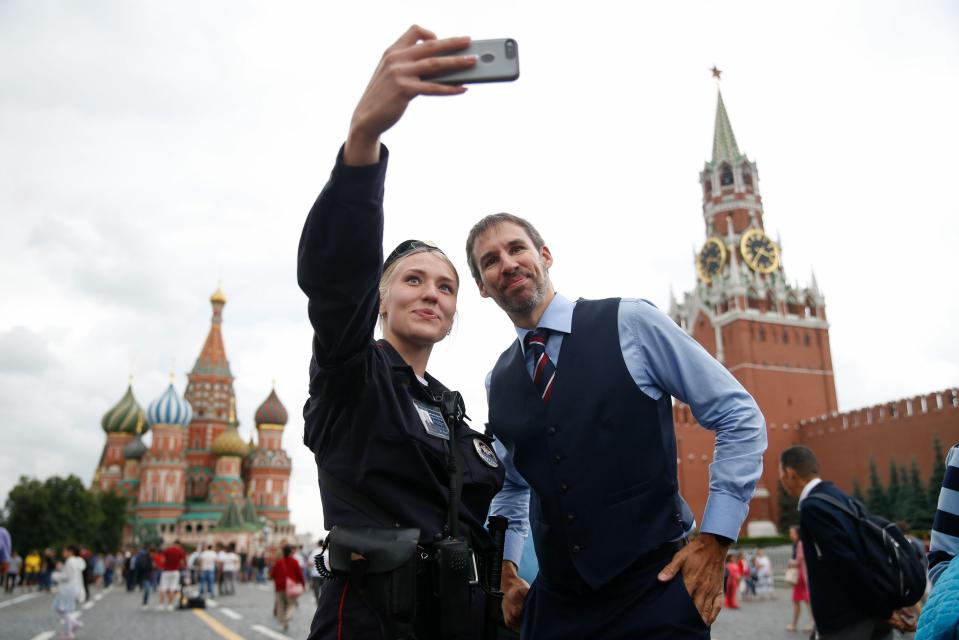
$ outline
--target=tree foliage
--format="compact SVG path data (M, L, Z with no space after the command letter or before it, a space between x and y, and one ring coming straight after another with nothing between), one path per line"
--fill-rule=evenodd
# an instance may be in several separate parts
M2 521L10 533L15 548L23 554L33 549L60 548L68 544L78 544L96 551L111 551L119 549L127 505L125 498L116 494L95 492L87 489L78 477L71 475L65 478L55 476L43 481L23 476L8 495L3 511Z
M788 531L790 525L799 525L798 499L790 496L786 493L781 483L777 483L778 526L780 532Z
M889 506L887 496L878 475L878 470L875 460L871 458L869 464L869 485L867 489L866 501L866 505L869 511L875 514L882 515L889 511Z

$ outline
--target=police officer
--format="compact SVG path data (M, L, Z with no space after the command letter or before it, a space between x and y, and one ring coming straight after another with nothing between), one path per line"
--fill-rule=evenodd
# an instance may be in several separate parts
M425 371L433 345L450 334L460 282L456 269L440 249L414 239L400 244L384 261L382 247L383 214L382 201L388 150L379 143L380 134L397 122L411 99L418 95L456 95L464 90L419 80L422 75L468 67L475 62L464 57L434 58L434 54L463 48L469 39L437 40L433 34L415 25L388 49L355 110L349 133L329 180L306 219L298 250L298 283L309 299L309 316L314 329L309 398L304 408L305 442L316 456L325 523L332 528L330 558L345 552L349 568L332 566L334 578L324 584L309 638L445 638L454 635L442 626L452 619L470 630L463 637L480 637L484 602L482 596L483 559L491 544L484 528L490 502L503 483L503 469L487 437L469 428L459 415L444 414L441 402L447 389ZM388 573L391 596L376 588L383 578L374 568L380 548L365 554L359 547L337 548L337 540L349 535L367 536L370 528L390 539L392 529L418 529L414 585L402 586L399 568ZM471 547L477 563L467 604L461 611L447 612L434 582L442 578L433 563L440 543L458 537ZM390 599L411 593L416 593L415 619L405 627L392 617L398 604ZM379 320L384 338L374 342L373 331ZM393 546L383 552L392 558Z

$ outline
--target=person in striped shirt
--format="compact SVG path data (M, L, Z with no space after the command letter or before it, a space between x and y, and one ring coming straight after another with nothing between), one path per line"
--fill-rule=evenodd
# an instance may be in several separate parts
M959 551L959 443L951 448L946 457L946 466L931 535L930 550L928 555L929 565L929 578L933 585Z

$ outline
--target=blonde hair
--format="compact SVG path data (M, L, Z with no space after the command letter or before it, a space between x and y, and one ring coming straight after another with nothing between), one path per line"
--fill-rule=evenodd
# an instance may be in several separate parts
M389 288L394 276L398 270L401 263L411 256L423 253L430 253L439 257L448 265L453 272L456 285L458 290L460 283L458 272L455 266L445 253L438 248L426 246L420 246L406 253L394 260L383 270L378 287L381 304L386 301ZM378 321L381 331L384 327L385 317L385 313L380 312Z

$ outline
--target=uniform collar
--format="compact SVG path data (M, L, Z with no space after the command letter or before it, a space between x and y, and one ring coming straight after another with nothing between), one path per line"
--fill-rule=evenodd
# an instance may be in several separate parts
M557 292L541 317L539 322L536 328L543 328L565 334L571 334L572 319L575 303L566 298L561 294ZM514 327L518 336L520 344L524 346L526 335L532 330L519 327Z
M414 388L423 388L422 384L417 378L412 368L402 357L389 342L384 339L381 339L375 342L375 346L385 354L394 374L394 382L398 376L403 377L408 377L409 383L415 383ZM424 372L424 377L428 384L428 391L431 396L438 396L448 390L444 385L434 378L428 372Z

